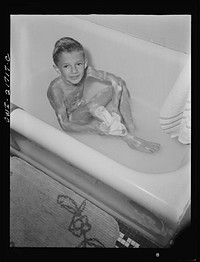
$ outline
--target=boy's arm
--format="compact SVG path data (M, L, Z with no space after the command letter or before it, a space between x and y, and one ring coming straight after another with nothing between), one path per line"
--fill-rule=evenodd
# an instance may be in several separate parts
M57 88L51 92L51 100L48 95L48 97L51 104L53 104L53 107L57 116L59 123L61 127L64 131L73 132L90 132L100 133L100 129L99 132L98 131L98 125L80 125L72 123L70 123L67 115L65 106L63 100L63 92L61 89Z
M58 115L58 119L61 126L64 131L73 132L85 133L87 132L94 133L102 135L103 135L107 134L101 130L100 127L100 123L99 121L95 121L91 124L84 125L80 125L73 123L72 123L65 121L67 120L63 121L60 115Z

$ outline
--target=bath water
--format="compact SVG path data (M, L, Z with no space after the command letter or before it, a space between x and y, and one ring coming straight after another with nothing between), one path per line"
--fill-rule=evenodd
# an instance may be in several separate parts
M134 118L134 122L137 129L135 133L136 136L149 141L159 143L161 146L159 151L155 153L151 154L141 152L130 148L124 141L119 138L87 134L72 134L72 136L81 142L91 147L119 163L120 163L130 168L141 172L150 173L164 173L174 171L179 168L181 162L183 158L189 149L187 145L184 145L178 142L177 139L171 139L161 128L159 122L159 110L149 106L143 104L142 102L132 98L132 111Z
M130 148L126 143L119 138L108 136L104 136L89 134L69 134L73 137L85 144L114 160L130 168L141 172L154 173L164 173L174 171L178 169L183 158L189 150L188 146L180 143L175 139L171 139L161 128L159 122L159 110L156 108L146 104L134 97L131 101L131 106L135 124L137 129L135 135L143 139L161 144L160 150L153 154L144 153ZM30 113L51 125L52 125L61 130L57 120L46 96L46 89L42 87L48 86L52 77L52 71L47 69L46 73L42 73L31 79L24 90L24 94L22 97L21 92L16 93L17 95L13 101ZM92 81L87 87L85 92L88 99L92 97L103 88L106 86L99 83L95 85Z

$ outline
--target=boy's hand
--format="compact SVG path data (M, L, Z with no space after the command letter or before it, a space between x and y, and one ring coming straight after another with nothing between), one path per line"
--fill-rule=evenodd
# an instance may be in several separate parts
M99 134L100 135L108 135L109 133L109 127L106 128L102 126L102 122L98 121L94 121L93 123L93 127L95 131L95 133Z
M109 78L111 82L113 87L117 87L118 86L122 87L127 84L125 82L122 78L115 76L109 76Z
M96 69L90 66L88 66L87 69L87 76L89 77L93 77L97 79L100 79L102 81L106 81L111 82L111 83L113 87L118 86L126 85L125 81L121 78L105 71L100 70L96 70Z
M93 77L98 79L99 77L99 70L97 70L94 68L90 66L88 66L87 69L87 76L89 77Z

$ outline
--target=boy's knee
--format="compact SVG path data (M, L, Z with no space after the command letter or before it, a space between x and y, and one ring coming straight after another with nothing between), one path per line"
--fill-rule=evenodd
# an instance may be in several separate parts
M119 85L116 85L112 88L115 88L113 89L119 93L120 92L122 92L123 88L123 87Z
M123 89L123 87L119 85L117 85L117 89L120 93Z

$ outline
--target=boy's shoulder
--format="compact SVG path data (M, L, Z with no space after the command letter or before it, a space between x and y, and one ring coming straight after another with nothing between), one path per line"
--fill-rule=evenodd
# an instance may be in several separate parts
M60 76L51 81L48 88L47 93L48 96L51 96L53 92L57 90L61 90L62 88L62 80Z
M62 80L60 76L57 77L53 80L50 82L49 89L50 89L61 86Z
M62 89L63 83L63 81L61 77L59 76L50 82L48 90L51 91L58 89Z

